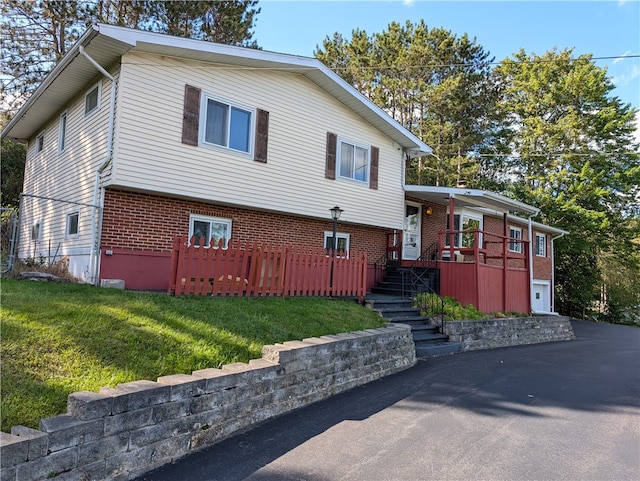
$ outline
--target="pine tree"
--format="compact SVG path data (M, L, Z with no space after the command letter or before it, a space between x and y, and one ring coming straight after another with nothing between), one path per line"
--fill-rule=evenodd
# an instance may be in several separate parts
M501 134L495 137L501 150L510 152L508 156L498 159L492 170L503 169L503 176L509 180L508 189L514 197L541 208L543 222L561 227L572 233L557 242L556 263L558 270L558 308L565 314L579 317L589 312L603 282L602 259L612 256L640 275L640 270L631 261L637 248L631 241L639 235L637 219L640 212L640 158L637 145L633 140L635 110L610 94L614 87L604 70L595 65L589 54L573 58L573 50L552 51L540 56L522 51L503 61L496 71L503 84L502 97L497 108L505 114Z

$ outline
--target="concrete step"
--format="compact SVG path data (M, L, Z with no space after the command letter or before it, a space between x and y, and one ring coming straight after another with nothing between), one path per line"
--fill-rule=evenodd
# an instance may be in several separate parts
M416 356L419 358L434 357L459 353L462 350L461 343L456 341L447 341L438 343L430 342L428 343L416 342Z
M437 343L442 342L448 342L448 335L442 334L436 332L424 330L415 330L417 331L412 330L412 335L414 342L420 341L427 342Z

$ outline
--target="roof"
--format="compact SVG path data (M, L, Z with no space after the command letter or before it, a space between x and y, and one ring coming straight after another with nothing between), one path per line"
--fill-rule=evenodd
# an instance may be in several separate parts
M405 194L436 204L447 205L450 198L454 198L457 206L462 207L476 207L487 208L505 213L512 212L518 212L533 216L541 212L538 208L493 192L477 189L455 188L432 186L422 186L404 185Z
M251 68L276 69L302 75L331 95L398 144L413 157L431 153L431 148L398 123L394 119L323 64L318 59L270 52L142 31L102 24L97 24L88 29L54 68L1 133L1 139L25 140L32 137L43 125L91 82L97 77L96 69L80 52L80 46L84 47L86 53L106 69L116 63L122 55L130 51L167 55L200 61L237 65Z

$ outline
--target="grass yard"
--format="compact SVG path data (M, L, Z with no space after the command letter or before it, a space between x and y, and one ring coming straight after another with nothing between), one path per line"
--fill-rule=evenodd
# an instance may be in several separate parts
M190 373L195 370L259 358L263 345L316 336L380 327L385 322L374 313L353 302L314 298L177 298L159 294L139 293L72 284L59 284L3 279L1 287L0 359L1 363L1 430L8 433L15 424L37 428L40 419L65 412L68 393L81 390L96 391L103 386L115 387L119 383L143 379L154 380L160 376L178 373Z

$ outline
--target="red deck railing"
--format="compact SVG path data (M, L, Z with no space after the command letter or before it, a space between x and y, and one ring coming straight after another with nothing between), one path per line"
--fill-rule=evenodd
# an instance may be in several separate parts
M454 297L463 304L471 304L485 313L498 312L529 312L531 308L529 287L530 275L529 254L530 242L479 230L439 232L439 243L441 254L438 265L441 270L441 295ZM462 234L466 245L460 246L445 245L447 237L456 238L457 234Z
M347 257L338 251L335 258L329 255L324 248L302 247L261 243L229 241L227 248L221 245L195 246L193 237L189 243L186 237L177 236L174 240L168 294L179 295L245 296L251 297L264 296L320 296L357 297L361 300L366 293L367 281L367 267L366 254L350 251ZM333 268L333 283L330 275Z

